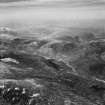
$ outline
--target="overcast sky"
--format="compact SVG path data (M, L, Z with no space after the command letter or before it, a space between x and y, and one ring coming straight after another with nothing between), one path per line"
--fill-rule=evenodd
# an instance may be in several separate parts
M0 20L16 19L47 19L66 19L64 20L73 19L105 19L105 0L0 0Z
M66 4L67 4L71 6L73 5L78 6L84 6L88 5L89 7L89 5L94 6L101 6L99 7L104 6L105 6L105 0L0 0L0 4L4 6L9 5L9 6L12 5L10 6L15 5L24 5L22 6L29 5L59 5L57 6L62 5L62 6Z

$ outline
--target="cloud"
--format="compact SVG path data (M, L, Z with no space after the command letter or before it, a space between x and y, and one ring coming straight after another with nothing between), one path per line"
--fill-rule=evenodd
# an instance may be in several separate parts
M14 2L25 1L30 1L28 0L0 0L0 3L5 3Z
M44 2L53 2L60 1L58 2L66 1L68 0L39 0L37 1Z
M47 6L45 7L50 6L69 6L67 7L72 6L105 6L105 0L0 0L0 7L1 5L4 6Z
M15 21L17 18L17 20L21 19L32 20L36 19L37 20L45 20L47 21L51 19L53 20L53 19L57 20L57 21L61 19L62 20L66 20L73 19L77 20L78 19L104 19L105 17L105 0L26 0L18 2L0 3L0 17L1 22L3 19L4 21L7 20Z

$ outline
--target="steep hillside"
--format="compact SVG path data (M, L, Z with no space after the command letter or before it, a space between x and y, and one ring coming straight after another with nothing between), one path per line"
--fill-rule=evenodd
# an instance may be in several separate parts
M15 36L16 32L18 35L19 33L13 30L2 28L0 35L0 102L3 105L59 105L105 105L105 40L99 37L93 36L95 35L88 32L77 36L59 36L49 38L31 37L19 36Z

